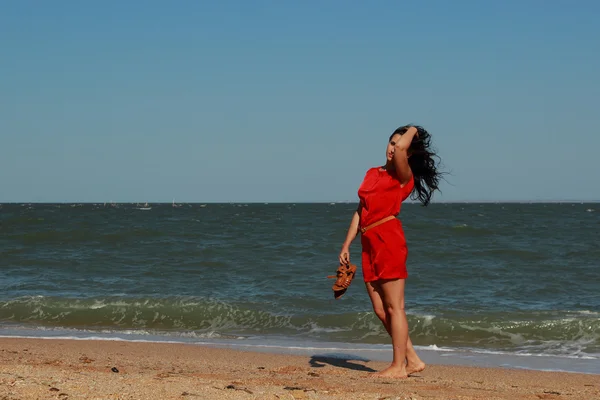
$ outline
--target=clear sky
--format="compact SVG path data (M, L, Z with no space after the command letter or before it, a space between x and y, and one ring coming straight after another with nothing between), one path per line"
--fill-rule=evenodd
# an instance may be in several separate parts
M596 159L600 146L600 2L579 0L431 1L97 1L34 1L5 1L0 3L0 202L64 201L201 202L357 201L356 191L368 168L384 162L387 137L398 126L414 122L428 128L448 174L436 201L600 200L600 168Z

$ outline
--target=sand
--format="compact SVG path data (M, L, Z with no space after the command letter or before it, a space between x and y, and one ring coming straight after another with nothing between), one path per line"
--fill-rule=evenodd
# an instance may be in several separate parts
M591 400L600 398L600 375L522 370L430 365L424 371L404 380L374 379L369 371L384 369L386 363L272 354L213 348L189 344L141 343L114 341L26 339L6 338L0 340L0 400L33 399L187 399L395 399L550 399Z

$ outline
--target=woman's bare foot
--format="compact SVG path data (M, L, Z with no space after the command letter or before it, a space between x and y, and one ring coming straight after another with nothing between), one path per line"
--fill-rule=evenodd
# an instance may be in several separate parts
M387 368L381 371L373 373L372 376L375 377L391 378L404 379L408 377L405 365L398 365L392 364Z
M426 366L426 364L421 361L420 361L416 363L409 363L406 367L406 371L407 375L411 375L411 374L420 372L424 370Z

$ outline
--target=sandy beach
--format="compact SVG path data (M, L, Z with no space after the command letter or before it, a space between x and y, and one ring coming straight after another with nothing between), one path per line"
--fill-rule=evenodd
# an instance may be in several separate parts
M259 353L182 344L83 340L60 340L4 338L0 340L0 400L33 399L325 399L493 399L577 399L588 400L600 398L600 375L506 369L492 369L456 366L429 365L426 370L405 380L373 379L369 373L386 367L385 363Z

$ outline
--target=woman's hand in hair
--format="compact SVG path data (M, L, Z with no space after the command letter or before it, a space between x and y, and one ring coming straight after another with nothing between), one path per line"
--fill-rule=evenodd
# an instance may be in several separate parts
M405 133L401 135L400 139L396 142L395 147L395 152L408 150L411 144L414 137L418 137L418 132L416 127L412 126L408 128L408 129Z

